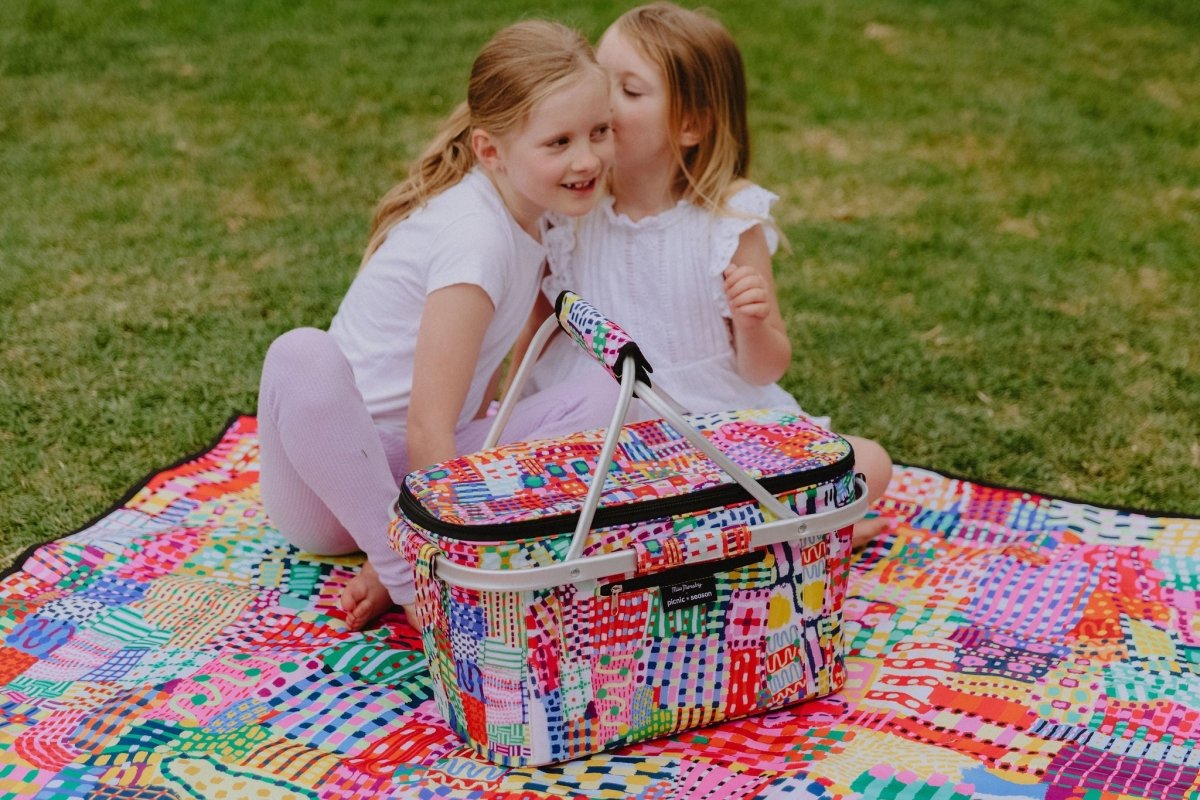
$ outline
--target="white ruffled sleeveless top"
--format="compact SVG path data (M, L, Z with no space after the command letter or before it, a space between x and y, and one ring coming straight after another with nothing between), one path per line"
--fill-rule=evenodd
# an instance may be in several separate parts
M660 214L635 221L614 211L611 196L582 219L556 218L545 238L550 268L542 289L552 303L562 289L573 290L631 334L653 367L652 383L664 389L693 413L744 408L800 408L793 397L776 384L754 386L737 373L722 273L728 267L743 232L770 219L770 208L778 196L752 183L733 196L727 205L733 214L713 214L684 200ZM531 380L534 390L593 374L599 367L566 336L555 337L535 367ZM772 254L779 244L772 225L763 226Z

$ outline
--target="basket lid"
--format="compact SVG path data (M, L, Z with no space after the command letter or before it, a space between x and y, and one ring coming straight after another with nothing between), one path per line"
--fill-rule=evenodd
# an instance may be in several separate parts
M603 428L554 439L518 442L481 451L409 473L404 482L397 509L427 529L455 538L482 541L510 540L529 535L543 535L573 529L603 443ZM735 463L757 479L776 484L767 488L774 492L818 483L853 469L853 454L849 442L792 410L745 410L689 415L688 420ZM724 485L737 492L745 491L665 421L658 419L624 426L600 503L595 524L627 507L653 505Z

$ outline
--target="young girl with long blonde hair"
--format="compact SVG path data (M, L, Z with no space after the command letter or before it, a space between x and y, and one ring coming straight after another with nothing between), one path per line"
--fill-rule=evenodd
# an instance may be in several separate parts
M748 180L750 157L744 66L739 50L726 29L714 18L661 1L632 9L616 20L601 38L596 54L612 80L613 128L616 150L610 197L576 223L565 220L555 228L543 298L554 298L562 288L576 291L632 334L654 368L653 379L693 412L759 407L800 407L777 383L791 363L791 346L774 288L771 258L780 240L769 210L778 197ZM592 368L571 343L558 336L535 367L532 383L537 388L572 382ZM885 449L874 441L848 436L854 446L858 470L866 475L871 499L881 496L891 477L891 461ZM855 529L860 544L880 527L870 520Z
M385 195L377 210L363 263L327 331L304 327L285 333L272 344L264 361L259 402L262 498L272 524L296 547L323 555L365 551L367 564L343 589L340 600L349 628L361 628L394 604L409 605L413 599L411 568L387 544L387 531L399 480L411 468L439 462L480 447L490 423L482 417L494 376L533 304L545 255L543 213L548 210L570 217L584 214L595 205L612 158L608 80L583 36L558 24L526 20L497 32L474 61L466 98L404 180ZM510 440L574 429L572 393L551 392L523 401L505 432Z

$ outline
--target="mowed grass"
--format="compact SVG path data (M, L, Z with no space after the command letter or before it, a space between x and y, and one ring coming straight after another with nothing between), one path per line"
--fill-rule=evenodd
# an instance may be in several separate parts
M880 439L899 460L983 480L1104 503L1200 514L1200 257L1200 7L1188 0L1082 0L1052 4L993 0L796 0L786 3L712 2L743 48L749 70L757 181L779 193L778 218L794 247L776 259L777 279L796 355L784 383L810 411L832 414L837 428ZM493 30L522 16L558 17L596 37L628 4L597 2L106 2L9 0L0 16L0 563L30 544L70 532L107 507L143 476L206 445L232 411L254 411L261 357L272 338L294 325L326 326L355 271L374 201L396 179L463 92L470 60Z

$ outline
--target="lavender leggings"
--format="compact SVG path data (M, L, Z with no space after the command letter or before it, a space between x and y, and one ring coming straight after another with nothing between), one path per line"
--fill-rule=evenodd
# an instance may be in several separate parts
M404 435L377 428L355 383L351 367L332 337L325 331L305 327L283 334L269 347L263 368L258 407L262 501L274 527L301 550L333 556L363 550L396 604L412 603L414 596L411 567L387 544L392 505L398 494L398 483L409 470ZM597 366L595 380L550 388L518 402L502 437L502 442L553 436L608 425L617 395L616 383ZM456 443L461 454L480 449L490 427L491 419L471 421L456 432Z

